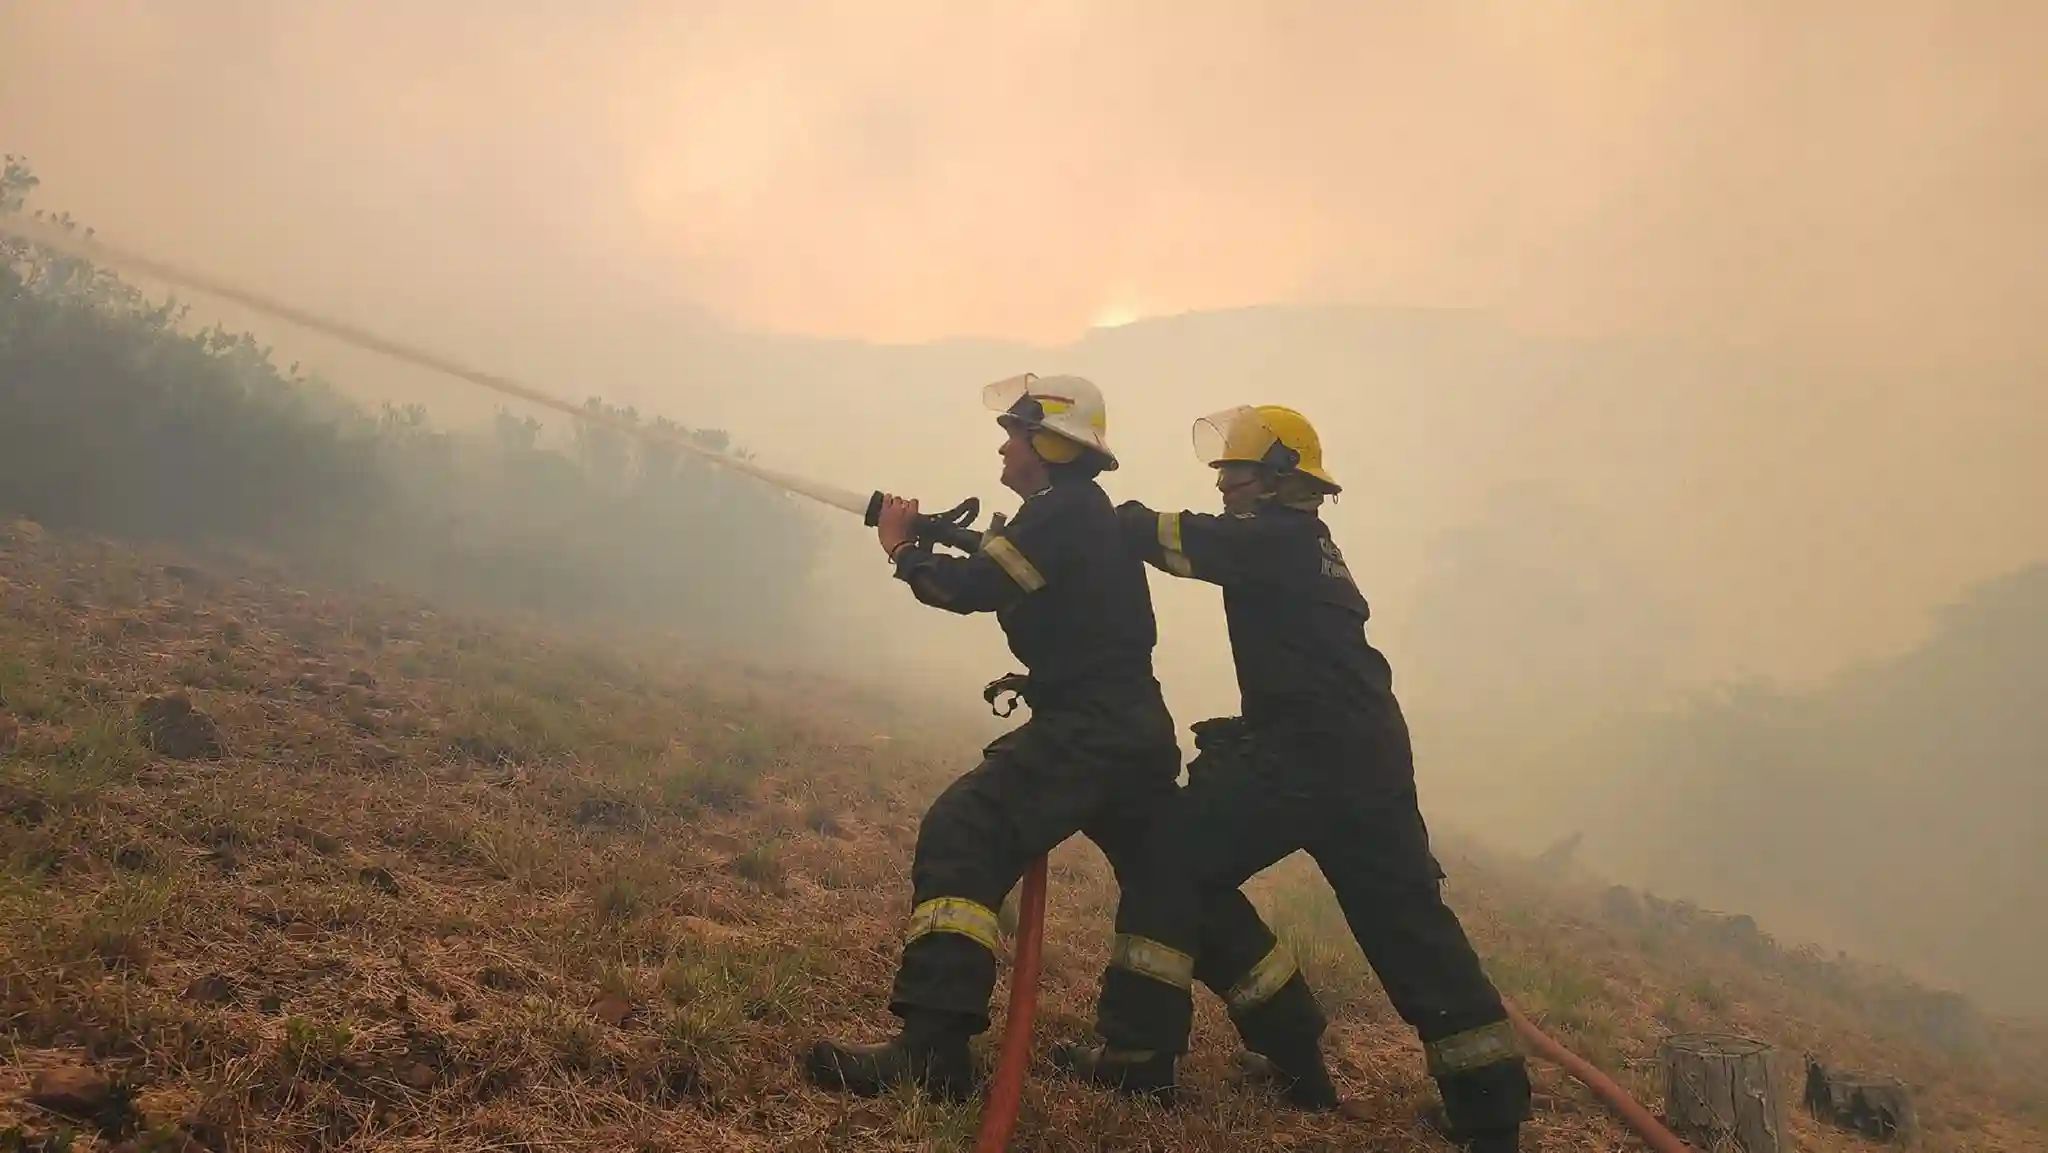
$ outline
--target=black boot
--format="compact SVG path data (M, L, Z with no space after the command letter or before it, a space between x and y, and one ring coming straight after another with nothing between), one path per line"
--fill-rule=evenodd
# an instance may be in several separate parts
M1472 1131L1461 1130L1451 1124L1441 1107L1432 1107L1425 1115L1426 1123L1449 1143L1468 1153L1519 1153L1519 1128Z
M1168 1053L1120 1050L1100 1046L1062 1044L1054 1048L1053 1063L1057 1071L1130 1096L1150 1098L1163 1104L1171 1104L1176 1094L1175 1055Z
M804 1061L806 1075L818 1086L866 1097L881 1096L900 1084L913 1084L934 1097L951 1102L965 1101L975 1090L975 1074L968 1044L971 1030L949 1016L918 1015L907 1018L902 1032L893 1040L879 1044L848 1044L830 1040L814 1042Z
M1237 1057L1237 1078L1240 1084L1268 1087L1277 1092L1288 1104L1305 1111L1324 1112L1335 1110L1340 1103L1318 1047L1309 1047L1298 1051L1278 1050L1271 1054L1242 1050Z

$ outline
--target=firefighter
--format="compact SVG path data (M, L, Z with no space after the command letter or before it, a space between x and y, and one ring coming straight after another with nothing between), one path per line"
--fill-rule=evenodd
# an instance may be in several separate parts
M1000 946L997 909L1031 862L1079 831L1101 847L1122 883L1164 807L1176 798L1181 753L1151 662L1157 635L1143 560L1122 543L1116 511L1095 478L1118 465L1107 443L1104 405L1096 386L1081 378L1026 375L989 386L983 397L1004 430L1002 484L1024 498L1015 518L985 535L978 553L967 557L939 555L916 537L917 502L886 497L876 525L881 546L918 601L956 613L994 612L1027 676L1010 679L1031 709L1031 719L986 747L983 761L942 792L921 821L912 868L912 908L889 1008L903 1021L898 1037L881 1044L815 1043L805 1058L806 1075L825 1087L871 1096L908 1081L941 1098L960 1100L974 1088L968 1040L986 1029ZM1183 993L1198 975L1191 946L1172 950L1143 939L1119 938L1114 963ZM1217 937L1253 949L1273 939L1250 902L1236 891L1218 896L1209 918Z
M1331 885L1359 945L1401 1016L1419 1035L1444 1104L1437 1124L1455 1141L1478 1153L1514 1151L1529 1108L1530 1082L1502 1002L1439 887L1444 875L1431 850L1416 794L1409 732L1391 687L1390 664L1366 639L1367 604L1318 510L1340 488L1324 467L1319 439L1308 421L1290 408L1235 408L1195 423L1198 458L1216 470L1223 515L1155 511L1131 501L1117 509L1126 541L1164 572L1220 585L1241 695L1241 716L1196 726L1204 749L1178 802L1161 820L1142 866L1133 866L1120 916L1128 929L1169 949L1194 949L1207 940L1202 913L1208 902L1300 848L1312 855ZM1098 1025L1106 1046L1063 1049L1058 1062L1069 1072L1127 1091L1151 1091L1172 1081L1175 1058L1186 1049L1187 992L1114 970L1106 979ZM1319 1018L1305 1031L1260 1052L1256 1065L1286 1081L1317 1077L1322 1070ZM1181 1032L1159 1041L1161 1020Z

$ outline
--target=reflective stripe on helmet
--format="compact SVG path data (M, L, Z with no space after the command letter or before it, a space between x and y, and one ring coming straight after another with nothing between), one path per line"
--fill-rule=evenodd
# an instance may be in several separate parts
M1452 1075L1520 1057L1520 1050L1512 1026L1506 1019L1461 1032L1425 1045L1428 1072L1433 1076Z
M1035 592L1045 587L1046 580L1036 567L1007 539L998 536L989 538L984 545L984 551L1027 593Z
M944 897L926 901L918 905L911 914L905 937L906 944L935 933L950 933L965 937L983 946L993 953L1001 954L998 913L988 907L964 898Z
M1248 972L1229 989L1225 996L1227 1007L1234 1012L1242 1012L1276 996L1299 971L1294 956L1284 943L1276 941L1272 949Z
M1188 989L1193 983L1194 961L1191 955L1148 938L1127 934L1119 934L1114 938L1110 959L1111 967L1123 969L1177 988Z

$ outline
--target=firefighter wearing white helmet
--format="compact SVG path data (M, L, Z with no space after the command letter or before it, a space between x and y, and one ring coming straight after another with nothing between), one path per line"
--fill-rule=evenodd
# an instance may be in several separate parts
M1197 459L1215 469L1225 513L1159 512L1129 501L1117 509L1126 542L1164 572L1220 585L1241 695L1241 715L1195 725L1199 754L1126 894L1118 929L1163 948L1193 952L1229 991L1225 1001L1256 1062L1297 1106L1328 1109L1337 1103L1319 1048L1324 1017L1290 957L1267 933L1227 942L1202 928L1207 911L1253 875L1301 848L1317 861L1397 1011L1418 1033L1445 1106L1440 1127L1474 1153L1511 1153L1529 1109L1529 1081L1503 1005L1438 885L1443 876L1430 846L1415 792L1411 744L1385 657L1366 640L1367 603L1319 511L1338 490L1312 424L1296 410L1270 405L1236 407L1195 422ZM1153 1094L1172 1085L1191 1015L1186 989L1113 968L1105 982L1098 1027L1108 1044L1100 1048L1066 1047L1056 1055L1062 1069L1126 1091ZM1159 1021L1169 1022L1173 1036L1160 1042Z
M1001 951L998 908L1031 862L1079 831L1095 842L1121 873L1138 858L1151 826L1175 796L1180 760L1174 729L1151 664L1157 634L1143 560L1123 544L1117 513L1095 477L1115 467L1101 394L1079 377L1037 377L1026 374L987 387L983 397L1008 435L1001 447L1002 483L1024 499L1014 519L988 533L973 556L942 556L916 537L917 503L886 496L877 520L879 542L919 601L958 614L993 612L1027 675L996 682L1017 690L1031 709L1031 720L987 746L982 762L943 792L921 820L913 863L911 912L889 1006L903 1022L899 1036L879 1045L820 1040L804 1059L807 1075L826 1087L869 1095L908 1081L955 1100L972 1090L969 1038L985 1029ZM1250 902L1235 894L1219 903L1218 928L1234 938L1264 930ZM1195 965L1185 951L1151 956L1153 972L1185 987Z
M1113 471L1119 464L1107 441L1107 411L1099 390L1092 382L1077 376L1040 377L1027 373L986 386L983 404L1000 414L998 421L1004 428L1028 431L1030 447L1045 462L1056 465L1070 464L1090 456L1100 472Z

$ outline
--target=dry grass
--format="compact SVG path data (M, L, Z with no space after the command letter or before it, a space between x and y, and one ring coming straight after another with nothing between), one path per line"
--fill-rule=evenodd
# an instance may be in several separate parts
M818 1032L879 1034L916 819L925 798L972 754L972 736L872 742L881 707L841 685L724 668L715 672L500 623L450 617L394 596L295 591L289 578L0 527L0 1000L8 1048L0 1056L0 1149L72 1146L144 1149L943 1149L963 1147L976 1113L913 1100L854 1102L810 1090L795 1073L799 1048ZM1644 1062L1671 1028L1736 1027L1851 1064L1891 1069L1918 1086L1934 1149L2041 1149L2048 1140L2048 1033L2006 1024L1958 1038L1906 983L1787 950L1721 920L1519 879L1511 861L1459 860L1454 894L1506 990L1562 1037L1655 1100ZM1027 1091L1019 1150L1439 1149L1414 1119L1431 1094L1414 1042L1385 1004L1319 881L1293 862L1257 882L1258 899L1302 950L1338 1018L1331 1044L1340 1081L1369 1104L1363 1120L1302 1120L1224 1085L1230 1035L1213 1003L1202 1007L1190 1105L1169 1114L1039 1078ZM1085 1034L1115 890L1094 851L1074 844L1056 854L1041 1044ZM1541 1069L1533 1149L1629 1148L1623 1133L1572 1083ZM167 760L137 734L137 702L180 689L219 726L218 760ZM118 1107L94 1122L59 1120L21 1100L39 1071L86 1063L116 1078ZM1853 1148L1797 1118L1801 1149Z

